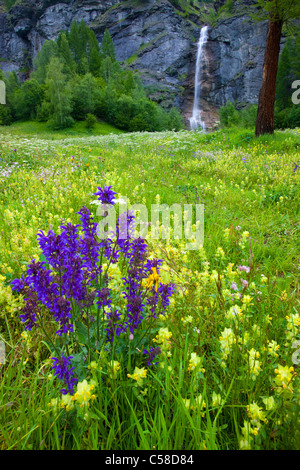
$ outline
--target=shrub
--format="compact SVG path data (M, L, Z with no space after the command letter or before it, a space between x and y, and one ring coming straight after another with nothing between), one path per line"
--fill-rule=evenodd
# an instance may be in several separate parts
M94 128L97 122L97 117L94 115L90 113L88 113L86 119L86 128L90 130Z
M220 108L220 120L221 126L225 127L229 127L237 124L239 120L239 116L238 112L235 108L234 104L231 102L227 101L226 105Z

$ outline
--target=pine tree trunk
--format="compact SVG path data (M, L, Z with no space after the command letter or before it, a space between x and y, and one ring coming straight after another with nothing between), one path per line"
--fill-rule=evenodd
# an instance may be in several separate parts
M269 20L265 54L264 59L262 84L259 97L255 134L257 136L268 133L273 135L274 131L274 110L276 86L276 81L280 49L280 44L282 28L282 20Z

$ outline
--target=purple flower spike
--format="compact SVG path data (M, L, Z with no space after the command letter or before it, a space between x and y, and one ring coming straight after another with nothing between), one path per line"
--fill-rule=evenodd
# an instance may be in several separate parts
M151 347L149 351L145 349L144 348L143 352L146 356L146 363L148 367L151 367L152 365L156 365L159 363L157 362L153 362L156 356L160 354L161 352L160 346L155 348Z
M102 203L103 204L114 204L113 200L115 199L116 194L117 193L111 190L111 186L107 186L107 187L104 186L103 188L99 187L98 188L99 191L95 193L95 196L98 196L98 198Z
M66 357L64 353L61 358L52 357L53 365L52 369L55 369L54 375L57 376L61 380L65 382L66 388L60 390L62 394L70 393L72 396L74 393L74 387L79 380L75 377L71 377L75 374L73 374L74 367L68 368L73 357L73 356Z

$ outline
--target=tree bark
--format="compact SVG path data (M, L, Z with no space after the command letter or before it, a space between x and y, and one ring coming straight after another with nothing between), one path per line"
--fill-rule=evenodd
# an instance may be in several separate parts
M257 136L268 133L273 135L274 131L274 110L276 86L276 81L280 49L280 44L283 22L280 20L270 19L268 25L266 47L264 59L262 84L259 97L257 117L256 122L255 135Z

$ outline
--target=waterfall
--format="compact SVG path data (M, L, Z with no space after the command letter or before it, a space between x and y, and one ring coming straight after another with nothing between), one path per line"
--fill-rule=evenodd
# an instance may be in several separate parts
M189 119L190 123L191 130L194 130L200 127L205 131L205 124L202 120L201 111L199 105L201 90L201 65L203 52L208 36L208 27L204 26L201 30L200 36L197 47L197 55L195 75L194 100L192 117Z

